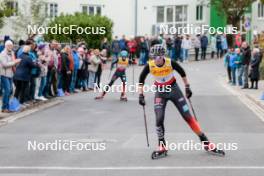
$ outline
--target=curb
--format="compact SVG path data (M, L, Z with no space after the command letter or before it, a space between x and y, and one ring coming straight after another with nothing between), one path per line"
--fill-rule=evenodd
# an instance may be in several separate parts
M235 89L231 86L226 83L224 79L220 77L220 81L222 86L226 89L232 94L238 97L238 99L250 109L253 113L257 115L262 122L264 122L264 105L262 103L251 96L247 94L242 92Z
M244 94L246 97L252 101L254 101L258 106L264 110L264 104L259 101L261 100L257 100L251 96L247 94Z
M31 107L20 112L14 113L8 116L4 117L0 120L0 127L6 125L10 123L12 123L17 120L32 114L39 111L44 110L48 108L53 107L60 104L64 102L64 100L60 99L53 99L55 100L46 101L48 102L38 104L34 106L34 105Z

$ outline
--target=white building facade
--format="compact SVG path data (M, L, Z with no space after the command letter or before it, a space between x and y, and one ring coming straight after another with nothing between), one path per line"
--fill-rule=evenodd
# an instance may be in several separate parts
M210 8L207 6L202 4L200 0L186 0L182 1L172 0L45 0L46 4L45 10L47 16L52 18L58 16L62 13L67 14L72 14L76 12L83 12L92 15L96 14L106 16L110 18L114 22L113 35L120 36L124 34L128 36L135 35L140 36L145 34L150 35L157 34L159 31L159 25L164 24L177 27L181 26L185 26L188 24L192 24L195 26L203 24L210 24ZM27 3L28 0L11 0L9 5L23 12L23 4ZM1 36L6 35L12 36L12 26L7 18L5 27L1 31Z
M257 2L253 3L252 8L252 13L251 17L252 21L252 27L253 33L262 33L260 32L264 31L264 4L263 4L258 0Z

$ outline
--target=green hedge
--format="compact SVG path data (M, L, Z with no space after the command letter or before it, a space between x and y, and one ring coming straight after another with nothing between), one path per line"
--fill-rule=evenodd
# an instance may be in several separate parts
M72 34L51 34L50 32L45 34L44 37L46 41L50 41L54 39L62 43L76 43L80 41L85 41L91 49L92 48L99 48L102 40L105 36L106 37L110 40L112 39L112 32L113 22L108 18L104 16L92 16L82 13L76 13L73 15L63 15L63 14L53 20L47 25L48 27L61 26L61 28L66 27L70 27L71 25L75 25L82 28L90 27L95 29L100 27L104 27L105 29L105 34L90 34L82 33L84 34L79 34L75 31L74 30ZM97 33L97 30L93 32Z

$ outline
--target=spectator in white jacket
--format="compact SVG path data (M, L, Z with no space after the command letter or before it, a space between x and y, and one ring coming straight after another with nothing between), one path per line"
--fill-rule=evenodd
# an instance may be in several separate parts
M93 90L94 89L95 77L97 71L99 66L101 63L102 62L100 56L100 52L97 48L95 51L94 49L94 53L91 57L90 60L90 64L88 68L89 74L88 84L88 88L89 90Z
M8 113L9 111L9 99L12 93L12 88L13 82L12 80L14 73L15 66L20 63L21 59L15 59L15 56L13 50L13 42L9 40L8 39L5 43L5 49L1 52L0 57L0 66L1 83L3 91L2 106L2 112L4 113Z
M201 47L200 34L197 34L195 38L193 40L193 44L195 51L195 61L198 61L199 51Z
M211 59L214 59L214 56L217 51L216 44L216 38L214 33L211 37L210 45L211 49Z
M190 50L192 46L192 42L189 36L190 35L186 35L183 39L182 41L182 45L181 45L183 53L183 61L186 62L188 61L189 53L189 48Z

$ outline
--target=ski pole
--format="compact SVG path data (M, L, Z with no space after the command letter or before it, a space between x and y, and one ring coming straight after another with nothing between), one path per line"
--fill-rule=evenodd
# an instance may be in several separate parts
M132 65L133 69L132 67L133 71L133 86L135 82L134 77L134 64Z
M198 120L194 109L190 98L188 98L189 103L191 107L193 114L196 120L197 122Z
M110 79L112 70L110 67L110 71L108 79Z
M110 71L108 79L110 79L112 71L114 65L112 64L112 60L110 66Z
M145 106L143 106L144 117L145 131L146 135L147 145L149 148L149 141L148 134L147 121L146 117Z

